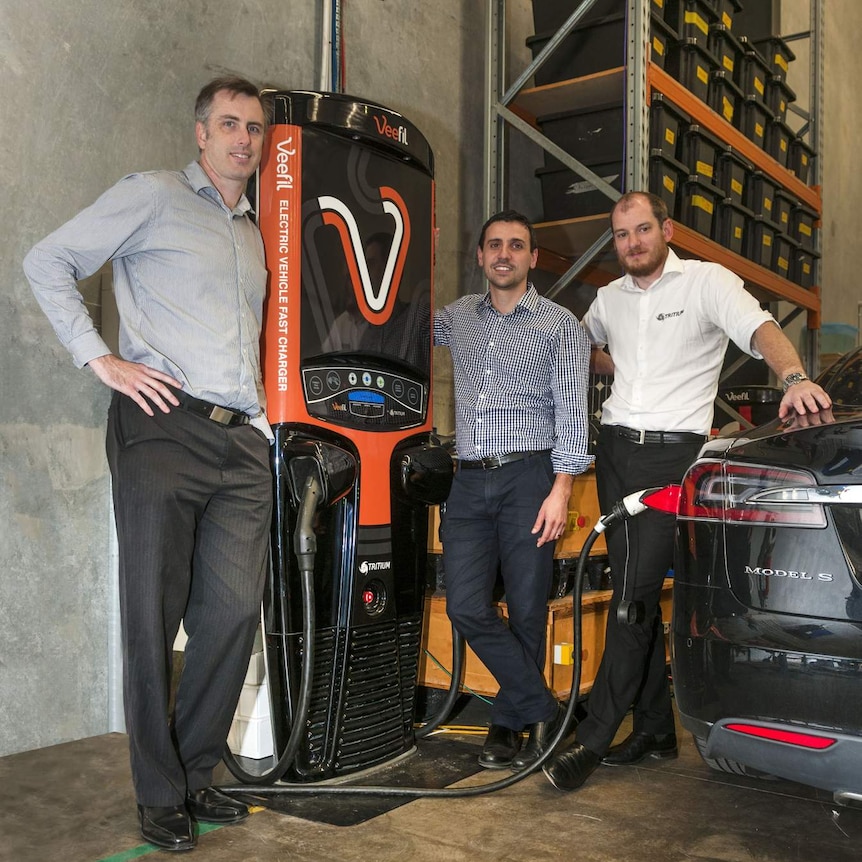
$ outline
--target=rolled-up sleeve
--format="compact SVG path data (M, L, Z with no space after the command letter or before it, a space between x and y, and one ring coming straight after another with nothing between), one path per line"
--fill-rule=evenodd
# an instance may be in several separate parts
M573 317L560 327L558 349L555 357L552 381L552 388L555 405L555 445L552 451L552 463L555 473L580 474L592 464L593 458L588 452L589 444L587 391L589 369L590 341L584 327Z

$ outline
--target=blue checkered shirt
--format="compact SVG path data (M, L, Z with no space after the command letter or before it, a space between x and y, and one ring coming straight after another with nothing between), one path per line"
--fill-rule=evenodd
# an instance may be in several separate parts
M588 453L587 390L590 343L584 329L571 312L540 296L531 284L512 312L502 315L491 304L489 294L464 296L434 313L434 344L450 348L454 366L456 425L456 444L459 458L471 460L520 451L552 450L553 472L576 475L584 471L594 459Z

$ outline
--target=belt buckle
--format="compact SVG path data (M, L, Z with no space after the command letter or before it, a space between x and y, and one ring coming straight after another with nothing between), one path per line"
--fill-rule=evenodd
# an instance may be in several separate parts
M502 466L501 460L499 456L487 456L486 458L482 459L483 469L487 470L491 470L496 469Z
M644 429L640 429L637 433L638 433L638 438L636 442L640 445L645 445L645 438L646 432Z
M230 425L234 419L236 414L218 405L214 405L209 414L210 419L224 425Z

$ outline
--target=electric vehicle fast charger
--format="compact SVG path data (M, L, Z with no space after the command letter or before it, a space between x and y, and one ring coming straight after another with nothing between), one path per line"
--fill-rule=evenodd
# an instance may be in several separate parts
M224 793L263 797L283 796L336 795L413 798L462 798L482 795L510 787L542 768L565 737L572 723L580 689L582 640L581 601L587 560L594 542L610 525L637 515L649 508L675 514L678 500L679 486L652 488L631 494L614 504L610 513L601 517L586 539L579 555L572 589L574 657L572 683L564 720L559 731L543 754L527 768L503 779L465 788L435 788L365 785L329 785L284 783L276 784L287 771L304 727L311 679L312 655L307 655L303 665L302 690L289 740L274 766L258 777L243 770L231 753L226 750L225 761L233 774L246 784L224 786L220 788ZM312 645L314 639L312 574L316 543L313 525L314 512L327 495L324 475L312 468L306 472L302 487L300 515L294 537L296 552L302 574L306 627L304 633L305 643ZM418 738L426 737L445 720L458 692L463 661L463 640L453 636L453 670L452 681L446 701L436 716L415 731ZM632 620L635 611L627 606L620 613L620 621Z

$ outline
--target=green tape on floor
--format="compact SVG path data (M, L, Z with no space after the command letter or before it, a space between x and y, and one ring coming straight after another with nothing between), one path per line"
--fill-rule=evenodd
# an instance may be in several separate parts
M150 854L159 852L159 848L151 844L147 843L116 854L94 861L97 862L125 862L145 856ZM198 837L220 828L224 827L220 824L198 824Z

